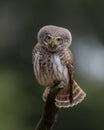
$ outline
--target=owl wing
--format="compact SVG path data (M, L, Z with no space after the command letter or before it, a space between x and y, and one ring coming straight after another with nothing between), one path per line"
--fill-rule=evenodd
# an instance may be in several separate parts
M32 65L34 63L35 55L40 52L40 44L38 42L34 47L32 53Z
M84 91L82 90L74 79L74 71L73 60L71 51L69 49L69 54L67 54L67 64L69 75L70 80L69 78L69 84L70 88L69 91L69 95L70 103L72 106L77 104L81 102L84 98L86 95Z
M69 96L70 100L70 103L74 102L73 101L73 90L74 76L74 71L73 60L71 51L69 49L67 56L66 60L67 59L66 63L68 64L66 64L68 68L69 78L70 78L69 80L70 92L69 90L70 98Z
M62 60L64 65L67 66L69 75L69 81L68 85L59 91L55 99L55 102L56 106L60 108L63 107L65 108L74 106L75 105L76 105L82 101L86 95L85 93L79 86L74 79L74 68L73 64L72 55L70 50L65 50L61 56L62 57L61 61Z

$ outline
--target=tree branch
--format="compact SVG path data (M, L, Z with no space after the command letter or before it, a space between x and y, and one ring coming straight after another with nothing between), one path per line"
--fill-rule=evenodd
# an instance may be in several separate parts
M58 114L59 109L60 108L56 107L55 102L55 97L57 93L60 89L60 88L55 87L58 85L54 85L56 86L53 86L47 98L47 99L44 109L43 113L39 122L37 125L36 129L34 130L52 130L53 127L55 122L56 122Z

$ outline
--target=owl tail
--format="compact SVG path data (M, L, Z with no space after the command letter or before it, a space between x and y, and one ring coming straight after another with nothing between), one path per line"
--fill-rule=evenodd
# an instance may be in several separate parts
M80 88L76 82L77 81L74 81L73 88L73 100L71 104L70 101L69 88L63 89L60 90L55 99L56 103L55 101L56 106L60 108L65 107L63 108L74 107L72 106L76 105L82 101L86 95L84 91Z

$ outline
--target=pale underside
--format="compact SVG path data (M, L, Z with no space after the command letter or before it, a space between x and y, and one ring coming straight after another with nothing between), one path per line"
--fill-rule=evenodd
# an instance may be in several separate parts
M39 54L38 52L35 56L34 65L34 71L37 79L40 84L44 86L52 86L58 81L64 81L67 85L69 81L69 79L68 69L65 65L64 66L60 60L60 57L59 56L55 54L47 56L45 55L44 57ZM44 58L44 61L43 59Z

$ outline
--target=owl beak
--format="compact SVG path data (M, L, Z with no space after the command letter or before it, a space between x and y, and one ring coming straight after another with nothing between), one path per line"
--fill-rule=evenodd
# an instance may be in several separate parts
M53 42L49 45L53 48L55 47L55 43Z

